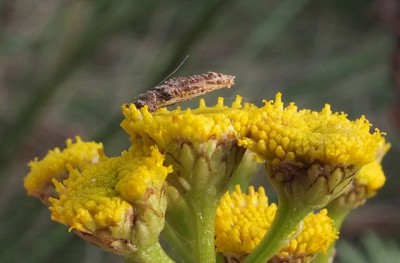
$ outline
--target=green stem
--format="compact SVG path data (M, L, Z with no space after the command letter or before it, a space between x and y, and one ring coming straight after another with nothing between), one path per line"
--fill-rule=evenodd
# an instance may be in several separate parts
M217 196L217 192L209 189L203 191L189 192L187 198L188 208L189 206L190 220L193 231L193 246L195 262L200 263L215 263L216 259L214 241L214 231L215 214L219 199Z
M170 263L174 263L174 262L165 252L159 243L155 243L155 244L151 246L146 249L140 249L137 251L126 256L126 262L150 263L157 262Z
M290 235L295 229L297 225L301 222L308 213L312 212L312 209L305 207L299 208L294 205L285 197L279 196L279 203L276 215L272 225L268 232L264 237L256 248L249 255L244 262L247 263L261 263L266 262L279 252L287 243L288 239Z

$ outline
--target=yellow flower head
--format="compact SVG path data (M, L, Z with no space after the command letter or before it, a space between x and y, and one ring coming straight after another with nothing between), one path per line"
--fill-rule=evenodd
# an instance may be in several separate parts
M254 187L250 186L247 194L242 193L239 185L236 185L233 193L226 192L221 199L216 214L215 228L216 236L215 243L218 251L228 254L246 254L251 252L257 245L271 225L274 218L277 207L275 204L268 205L268 199L263 188L259 187L258 192L255 192Z
M24 181L24 185L29 195L32 195L37 197L47 204L48 201L48 197L54 195L54 189L52 181L54 179L60 181L66 178L68 174L66 166L68 165L80 170L87 165L98 161L99 157L98 150L103 147L101 143L89 142L83 142L80 137L76 137L76 142L72 142L71 138L66 141L67 148L60 150L59 147L49 151L47 155L41 160L36 159L29 163L30 171Z
M384 184L386 179L381 165L381 162L384 156L390 148L392 146L388 143L383 143L381 147L378 150L376 156L376 160L362 167L358 174L356 175L354 183L358 185L363 185L366 187L368 196L373 196Z
M265 101L265 105L261 108L253 110L250 115L251 125L249 134L238 142L244 146L256 153L259 161L266 161L267 175L271 183L278 192L279 196L288 198L292 206L313 209L319 209L325 206L333 199L343 193L353 180L355 175L362 166L375 160L375 154L384 140L383 134L378 131L370 132L370 123L363 117L351 122L344 113L333 113L328 104L319 112L308 110L298 110L296 105L292 103L285 107L281 100L281 94L277 93L275 101Z
M163 228L166 205L166 200L162 190L163 183L168 173L172 171L171 167L162 166L164 158L156 148L152 148L150 157L141 151L124 152L121 156L109 158L102 155L100 162L87 167L82 171L69 167L70 176L62 182L54 181L59 198L50 198L51 205L52 219L66 225L83 237L89 236L91 241L108 250L123 254L133 250L139 245L144 246L158 240L158 236Z
M125 119L120 126L131 136L132 144L156 145L160 150L166 154L166 162L174 167L174 174L168 178L168 182L182 192L193 190L215 189L221 196L225 191L227 182L243 156L245 149L238 146L238 138L247 133L249 120L247 108L254 107L248 104L242 106L241 97L237 96L231 107L225 106L223 98L219 98L216 106L207 107L204 100L200 100L199 108L183 110L179 108L171 111L165 108L161 108L151 114L146 106L138 110L135 105L123 106L123 112Z
M217 250L227 255L232 254L240 256L247 255L253 250L268 231L274 218L277 207L275 204L268 205L268 199L263 188L259 188L258 192L255 192L253 187L249 187L248 194L242 193L238 185L232 194L227 193L223 196L217 210L215 225L216 239L215 241ZM303 220L303 227L300 232L295 238L291 240L287 246L283 248L277 256L287 258L299 255L310 255L326 251L329 245L336 239L338 234L333 225L333 221L327 216L327 210L323 209L317 214L310 214Z
M204 99L200 100L199 108L182 110L180 108L170 111L165 108L159 108L155 113L150 113L146 106L138 110L134 104L127 106L123 105L123 112L125 119L121 125L123 128L134 140L138 138L143 141L157 144L161 151L167 149L171 144L194 143L202 143L210 140L233 139L238 135L234 128L237 128L240 133L242 127L239 123L249 121L245 111L240 111L241 106L241 97L238 96L232 106L228 107L224 105L223 97L218 99L218 104L212 107L206 107Z
M328 104L319 112L308 110L298 110L296 105L292 103L285 107L281 100L281 94L277 93L275 101L265 101L264 107L254 111L252 118L252 124L248 138L241 140L241 143L254 152L258 154L259 159L264 160L277 166L280 162L293 162L300 166L307 166L316 162L333 166L340 165L352 165L360 167L374 160L374 156L380 143L383 141L382 134L377 129L374 133L370 133L370 128L371 124L363 117L354 121L350 121L345 113L336 113L332 112Z

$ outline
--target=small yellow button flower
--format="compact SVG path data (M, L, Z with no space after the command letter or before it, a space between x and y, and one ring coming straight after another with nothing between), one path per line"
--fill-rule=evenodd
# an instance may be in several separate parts
M242 259L253 250L268 231L274 219L277 208L275 204L268 205L268 199L263 188L261 186L256 193L253 187L249 187L248 194L242 193L238 185L233 193L226 193L222 198L218 207L215 224L216 236L215 242L217 251L226 255ZM293 258L311 258L315 253L325 252L329 245L338 237L338 233L334 228L332 219L327 216L327 210L323 209L317 214L310 213L304 220L301 228L298 233L291 234L295 236L272 260L279 262Z
M268 205L268 199L263 188L261 186L256 193L254 187L250 186L248 190L248 194L243 194L240 189L240 185L236 185L233 193L226 192L221 199L216 214L215 228L216 234L216 238L215 242L217 251L229 254L234 254L241 255L250 253L257 245L271 225L274 218L277 207L275 204Z
M76 233L107 250L120 254L124 254L136 251L137 247L144 248L158 242L158 236L164 225L164 218L166 207L166 198L162 189L167 174L171 172L173 168L163 166L164 156L155 148L151 148L151 154L147 155L138 149L123 153L120 157L109 157L101 156L100 162L88 166L82 171L69 167L70 176L62 182L54 181L59 198L50 198L51 205L52 219L68 226Z
M48 198L55 195L54 186L52 182L53 179L60 181L67 178L68 173L66 166L68 165L80 170L89 164L98 162L99 157L98 150L103 147L101 143L89 142L83 142L80 137L76 137L76 143L69 139L66 142L66 148L62 150L58 148L49 151L47 155L41 160L36 159L29 163L30 171L24 181L24 185L29 195L32 195L38 198L47 205L48 203Z
M382 135L378 130L371 134L370 129L371 124L363 117L354 121L348 120L346 114L332 112L328 104L319 112L308 110L298 110L296 105L292 103L285 107L281 99L281 94L277 93L275 101L265 101L264 107L254 111L252 117L253 121L248 138L241 140L241 143L253 151L258 154L259 158L276 165L282 162L291 162L295 163L299 166L308 166L314 163L320 163L333 166L346 164L360 167L372 161L379 144L382 140Z
M249 118L246 110L242 110L241 97L237 96L231 107L225 106L223 98L219 98L217 105L210 107L206 106L205 101L201 100L198 108L183 110L179 108L171 111L165 108L161 108L154 112L149 112L146 106L140 109L136 108L134 104L122 107L125 118L121 125L130 136L133 143L143 143L147 145L156 145L166 156L166 163L172 165L174 169L173 176L168 178L168 182L175 187L182 193L193 190L203 190L214 189L222 195L225 191L229 177L240 161L246 149L238 146L238 138L247 133ZM245 104L244 109L250 108L250 104Z
M383 141L383 134L377 130L371 134L370 129L371 124L363 117L354 121L349 120L346 114L332 112L328 104L319 112L308 110L298 110L294 102L285 107L281 100L281 94L277 93L275 101L266 101L264 107L252 112L252 123L249 134L239 142L257 154L259 160L265 161L270 181L279 192L298 202L302 206L306 205L316 209L321 208L344 191L351 182L357 172L362 166L371 162L375 159L375 154Z
M172 144L193 143L201 143L210 140L223 140L237 137L236 135L235 126L241 129L238 123L247 121L247 117L246 113L239 110L242 106L240 96L238 96L231 107L225 106L223 98L218 98L218 104L212 107L206 107L204 99L200 100L199 108L182 110L178 107L177 109L170 111L165 108L159 108L155 113L150 113L146 106L138 110L134 104L122 107L125 118L121 125L124 130L131 136L135 138L139 138L144 141L155 143L162 150L168 149Z

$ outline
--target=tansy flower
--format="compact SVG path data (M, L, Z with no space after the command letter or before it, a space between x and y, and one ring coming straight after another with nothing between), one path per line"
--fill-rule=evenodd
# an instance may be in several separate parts
M137 110L136 105L123 106L123 112L125 119L120 126L131 136L132 144L156 145L166 156L165 164L173 166L173 172L167 179L168 184L174 187L185 200L190 227L193 231L191 243L194 248L194 261L202 262L215 255L214 245L212 241L214 237L214 227L215 211L220 198L229 186L229 181L244 155L245 149L238 145L238 139L248 132L248 111L241 109L253 108L248 104L242 106L239 95L230 107L225 106L223 98L219 98L216 106L207 107L204 100L200 100L199 108L183 110L179 108L171 111L163 107L153 112L149 112L147 106ZM179 238L187 236L178 226L174 230ZM182 240L182 244L188 241Z
M51 205L52 219L68 226L76 233L85 239L109 251L120 254L128 254L140 249L144 249L158 242L158 237L164 226L164 218L166 207L166 199L163 189L164 181L168 173L172 171L171 167L163 166L164 157L153 147L149 155L141 150L132 150L124 153L118 157L109 157L102 156L99 162L87 167L82 171L69 167L70 176L62 182L54 181L59 198L50 198Z
M30 170L29 174L25 177L24 185L29 195L32 195L38 198L47 205L48 203L48 198L56 195L52 181L53 179L60 181L67 178L68 173L66 166L68 165L79 170L81 170L89 164L98 162L99 157L98 150L102 148L102 144L93 142L83 142L80 137L76 137L76 143L69 139L66 142L66 148L62 150L58 148L49 151L47 155L41 160L36 159L29 163Z
M257 245L271 225L276 213L277 206L274 204L269 205L267 197L263 188L261 186L256 193L254 187L250 186L247 194L242 193L239 185L236 185L233 193L226 192L221 199L217 208L215 225L216 235L215 243L217 251L227 254L245 255L251 252Z
M284 245L284 240L277 238L283 234L287 234L309 213L316 209L320 209L344 192L351 183L359 169L364 165L373 161L376 153L383 141L383 134L376 130L371 134L370 129L371 124L363 117L353 121L349 120L346 114L332 112L328 104L319 112L308 110L298 110L296 105L292 103L285 107L281 100L281 94L277 93L275 101L266 101L263 107L253 110L251 114L251 126L247 135L239 143L257 154L257 159L265 162L268 178L271 183L278 193L279 205L277 213L277 217L281 223L268 233L253 254L248 257L248 262L267 260Z
M244 260L247 255L253 251L263 237L269 230L274 219L277 206L274 204L269 205L267 197L263 188L261 186L256 193L253 186L249 187L247 195L241 192L239 185L237 185L233 193L227 193L222 197L217 210L217 215L215 223L216 235L215 243L217 251L222 253L228 258L235 258L240 261ZM301 227L296 233L292 233L292 238L289 242L270 262L287 262L294 259L299 260L295 262L305 262L311 258L317 253L324 252L328 247L337 237L338 233L334 228L332 219L328 218L326 210L322 210L316 214L310 213L304 220Z
M225 187L227 181L243 155L244 149L237 145L238 138L247 132L248 120L247 112L242 110L241 97L237 96L231 107L225 106L223 98L219 98L216 106L207 107L204 100L200 100L199 108L183 110L179 108L171 111L165 108L158 109L155 113L150 113L146 106L138 110L134 104L122 107L125 118L121 125L126 132L131 136L132 143L143 143L149 145L155 145L166 154L166 163L174 165L174 175L179 178L168 178L169 182L181 191L188 191L194 188L203 189L210 187ZM208 176L204 169L209 170L212 177Z
M137 110L134 104L123 106L123 112L125 119L120 126L132 137L155 144L162 150L166 150L174 144L191 143L202 143L212 139L217 141L229 139L235 139L238 137L234 128L235 124L243 119L244 123L247 121L246 114L240 111L241 106L241 97L238 96L231 107L225 106L223 98L218 98L218 104L212 107L207 107L203 99L200 100L199 108L193 109L189 109L183 110L179 108L171 111L165 108L161 108L151 114L146 107ZM236 116L233 122L231 116Z
M377 129L374 133L370 133L370 123L363 117L351 122L344 113L333 113L328 104L319 112L308 110L298 110L294 103L284 106L281 100L281 94L277 93L275 100L266 102L264 106L253 113L250 134L241 140L241 144L245 146L257 154L259 160L266 160L268 175L275 188L286 195L295 197L298 202L319 208L340 194L351 181L358 170L364 165L373 161L378 148L383 140L382 134Z
M382 135L378 130L371 134L370 129L371 124L363 117L354 121L347 120L347 115L343 113L333 113L328 104L319 112L308 110L298 110L296 105L292 103L285 107L281 99L281 94L277 93L275 101L265 101L265 105L258 110L253 112L252 120L252 124L248 138L241 140L241 143L258 154L259 159L265 160L275 165L280 163L289 161L301 166L308 166L314 163L318 163L327 164L333 166L345 164L352 164L359 167L370 162L374 159L374 155L382 139Z

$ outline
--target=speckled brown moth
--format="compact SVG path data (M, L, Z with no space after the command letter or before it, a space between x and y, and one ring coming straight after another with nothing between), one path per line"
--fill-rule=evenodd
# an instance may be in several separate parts
M147 105L150 112L153 112L159 108L168 106L192 99L212 91L223 88L230 88L234 83L235 77L221 73L209 72L204 74L175 78L168 80L143 94L138 95L133 102L137 108L141 108Z

